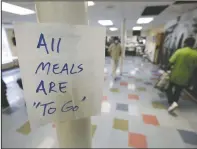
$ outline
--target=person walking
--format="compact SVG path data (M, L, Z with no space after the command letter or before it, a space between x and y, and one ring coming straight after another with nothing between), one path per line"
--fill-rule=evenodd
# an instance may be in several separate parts
M193 49L194 43L195 45L195 39L192 37L188 37L184 42L184 48L178 49L171 57L169 61L170 66L171 70L170 81L169 86L167 90L168 104L169 102L170 106L168 109L169 112L171 112L175 110L178 106L178 104L179 98L181 94L181 91L188 86L191 78L195 69L196 67L197 69L197 50L195 49Z
M116 79L116 71L118 67L119 61L122 51L122 49L118 38L116 38L118 37L114 38L114 42L110 45L108 52L109 50L110 55L112 58L112 76L115 81Z

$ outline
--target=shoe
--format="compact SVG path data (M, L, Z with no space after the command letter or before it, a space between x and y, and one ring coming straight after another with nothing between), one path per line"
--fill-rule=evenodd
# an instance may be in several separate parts
M171 106L168 108L168 112L173 112L178 106L179 105L175 102L173 102Z

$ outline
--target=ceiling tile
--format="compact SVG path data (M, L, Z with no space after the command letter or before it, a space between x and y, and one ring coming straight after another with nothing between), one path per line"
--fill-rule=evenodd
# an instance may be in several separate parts
M154 15L158 15L168 7L170 5L162 5L158 6L150 6L146 7L142 13L142 16L146 16L149 15L147 16Z

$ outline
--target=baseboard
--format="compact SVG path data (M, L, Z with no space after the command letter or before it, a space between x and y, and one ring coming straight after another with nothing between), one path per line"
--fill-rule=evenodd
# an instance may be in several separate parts
M196 102L197 104L197 98L195 97L189 92L185 89L184 88L184 93L186 93L191 99L192 100Z

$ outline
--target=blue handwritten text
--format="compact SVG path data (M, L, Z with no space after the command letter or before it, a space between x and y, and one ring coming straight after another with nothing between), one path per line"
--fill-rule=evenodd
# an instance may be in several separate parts
M49 52L47 44L43 33L41 33L39 39L38 43L37 48L40 48L42 45L45 49L47 54L49 54ZM61 38L58 39L57 47L57 51L56 49L57 53L59 53L60 43L61 42ZM56 39L52 38L51 45L51 50L54 51L54 44L55 40Z
M55 102L50 102L42 104L40 103L42 102L34 102L33 105L33 107L37 108L36 109L40 106L41 107L43 107L43 111L42 115L45 116L48 114L50 115L55 113L56 111ZM67 102L62 106L61 111L62 112L67 112L71 111L73 112L78 110L79 108L79 106L73 106L72 100L71 100ZM86 97L84 96L81 101L82 102L86 100Z

